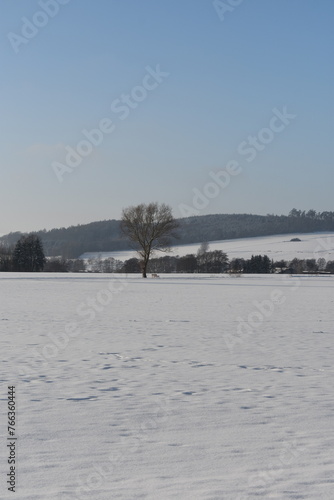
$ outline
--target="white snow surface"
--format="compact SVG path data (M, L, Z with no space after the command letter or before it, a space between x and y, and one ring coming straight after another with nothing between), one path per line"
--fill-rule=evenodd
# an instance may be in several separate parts
M143 279L137 276L2 273L0 277L1 372L0 377L0 459L1 467L0 498L27 500L193 499L208 500L289 499L332 499L334 495L334 446L333 419L334 409L333 324L334 278L330 276L247 275L243 276L165 275L158 279ZM17 492L7 492L7 385L15 385L17 393Z
M254 255L268 255L270 259L291 261L294 257L301 259L325 258L326 261L330 260L334 260L334 232L319 232L302 234L298 233L279 235L216 241L209 242L209 250L222 250L227 253L230 260L234 258L243 258L247 259ZM117 251L113 252L88 252L81 255L81 259L98 258L104 259L111 257L124 261L138 255L133 251ZM176 255L183 256L187 254L196 254L200 246L200 243L186 245L172 246L170 255ZM301 242L290 242L294 238L299 238ZM165 254L156 253L158 257Z

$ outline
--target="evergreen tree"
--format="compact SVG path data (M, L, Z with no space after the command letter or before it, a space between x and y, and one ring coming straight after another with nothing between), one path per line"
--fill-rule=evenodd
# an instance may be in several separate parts
M38 272L43 270L46 261L44 253L42 244L39 237L33 234L21 237L18 241L14 249L13 258L13 267L14 271L29 272Z
M272 265L270 260L268 256L266 255L263 256L259 255L255 255L257 256L252 255L251 259L246 260L244 266L244 272L247 273L270 273L272 269Z

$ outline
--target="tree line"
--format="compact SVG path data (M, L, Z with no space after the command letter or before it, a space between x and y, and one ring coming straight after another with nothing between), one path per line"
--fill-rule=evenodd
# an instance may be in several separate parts
M285 260L273 261L266 255L255 255L248 259L236 258L229 260L227 254L221 250L210 250L208 243L202 243L196 254L190 254L183 256L175 256L167 255L150 259L147 268L147 273L155 274L174 273L207 273L211 274L230 273L238 274L269 273L288 273L293 274L326 272L334 274L334 261L327 261L323 258L315 259L301 259L295 258L290 261ZM101 273L124 273L129 274L142 272L141 260L135 257L123 261L110 257L102 260L100 256L86 260L78 259L66 259L62 257L45 257L42 244L36 234L28 237L22 237L15 247L11 248L3 246L0 247L0 272L53 272L74 273L78 272Z
M14 246L0 245L0 272L38 272L42 271L47 272L76 272L85 271L86 267L84 261L79 259L65 259L61 257L55 258L46 258L41 240L35 233L30 235L21 237Z
M295 258L290 261L285 260L275 261L271 259L266 255L253 255L250 259L235 258L230 261L225 253L219 250L208 251L203 254L190 254L181 257L168 255L158 258L152 258L149 263L148 268L148 273L156 274L161 273L200 273L219 274L223 273L244 274L265 274L272 273L291 274L314 273L329 273L334 274L334 261L327 261L323 258L315 259L301 259ZM124 262L118 272L129 273L141 273L140 261L138 258L131 258Z

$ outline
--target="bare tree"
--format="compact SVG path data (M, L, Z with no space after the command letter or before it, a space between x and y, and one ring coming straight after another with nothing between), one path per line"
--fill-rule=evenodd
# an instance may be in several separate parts
M202 242L197 252L197 256L203 255L209 251L209 243L207 241L203 241L205 242Z
M165 204L159 205L157 202L148 204L141 204L137 206L131 206L122 210L121 229L124 235L128 237L133 247L139 253L141 260L142 277L146 279L147 266L150 258L154 252L159 251L166 252L170 250L171 238L177 237L176 230L180 225L173 217L171 208Z

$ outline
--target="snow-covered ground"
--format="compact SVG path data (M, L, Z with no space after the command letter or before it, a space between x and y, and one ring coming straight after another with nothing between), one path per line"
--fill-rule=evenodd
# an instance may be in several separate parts
M334 280L332 276L319 277L266 275L230 276L166 275L158 279L144 280L137 276L34 274L4 274L0 275L1 372L0 377L0 447L0 499L41 500L132 500L136 499L165 500L332 499L334 494L334 440L333 425L334 403L334 351L333 328ZM16 385L18 410L17 435L17 490L15 494L7 491L7 385Z
M278 260L285 260L289 261L296 257L300 259L317 259L323 257L327 260L334 260L334 232L321 232L323 233L291 234L237 239L209 242L210 245L209 250L222 250L227 253L230 260L234 258L243 258L247 259L254 255L268 255L271 259ZM123 261L137 255L134 251L120 251L118 252L92 252L83 254L81 258L86 259L99 257L102 259L113 257ZM191 253L196 254L200 244L187 245L172 247L172 253L169 254L183 256ZM301 242L290 242L294 238L299 238Z

